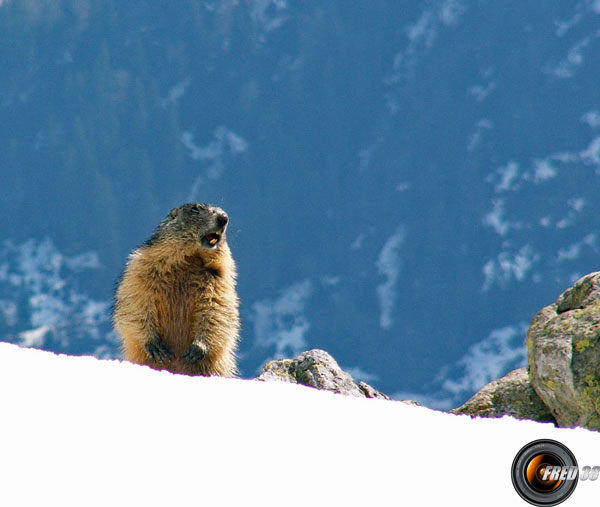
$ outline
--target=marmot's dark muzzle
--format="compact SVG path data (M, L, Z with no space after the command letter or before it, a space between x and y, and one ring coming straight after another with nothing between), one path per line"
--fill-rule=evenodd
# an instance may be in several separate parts
M224 228L227 225L228 221L228 216L224 214L219 214L217 217L217 221L218 225L220 228Z

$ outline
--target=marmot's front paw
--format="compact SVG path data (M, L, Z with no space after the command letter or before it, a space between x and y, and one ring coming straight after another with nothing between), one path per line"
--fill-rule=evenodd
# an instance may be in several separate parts
M169 360L173 359L174 355L167 346L158 335L156 335L148 341L145 345L145 350L151 360L157 363L164 365Z
M192 364L200 362L206 356L207 352L207 348L205 344L199 341L194 341L188 348L185 352L182 357L183 362L188 364Z

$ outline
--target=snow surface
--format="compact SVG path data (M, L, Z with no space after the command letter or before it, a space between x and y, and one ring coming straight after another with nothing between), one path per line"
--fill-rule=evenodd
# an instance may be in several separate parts
M447 414L394 402L352 398L295 385L234 379L186 377L113 360L67 356L0 343L0 506L59 505L210 505L214 506L269 505L374 505L525 505L511 485L510 467L520 447L537 438L554 438L571 448L580 466L600 464L600 439L597 434L581 429L557 429L551 425L511 419L485 420ZM600 482L581 482L564 505L593 505L600 491Z

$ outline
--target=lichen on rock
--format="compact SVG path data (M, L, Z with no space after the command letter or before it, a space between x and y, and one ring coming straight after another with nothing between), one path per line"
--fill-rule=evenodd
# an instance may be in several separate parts
M490 382L461 406L451 411L451 413L485 417L500 417L507 415L520 419L528 419L543 422L555 422L553 416L534 390L530 383L527 368L521 368L512 371L500 379Z
M540 310L533 319L527 334L528 364L531 382L536 392L553 414L558 425L565 427L581 426L600 431L600 271L586 275L559 296L556 302Z
M269 361L264 366L257 380L266 381L280 381L300 384L319 389L326 390L341 394L358 397L377 398L390 400L389 397L363 382L356 383L350 374L341 369L333 357L325 351L318 349L314 349L302 353L294 359L282 359Z

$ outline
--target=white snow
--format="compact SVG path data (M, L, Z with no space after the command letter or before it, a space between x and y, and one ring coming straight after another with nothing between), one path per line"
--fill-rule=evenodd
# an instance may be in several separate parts
M581 120L589 126L594 129L600 127L600 113L596 110L591 110L582 115ZM600 0L599 0L599 4L600 4Z
M161 102L162 107L166 107L177 102L181 98L185 95L192 81L192 80L189 76L183 80L177 83L170 88L166 99Z
M567 201L567 204L570 209L565 217L557 221L556 225L557 229L564 229L574 225L577 219L577 215L582 211L586 203L585 198L577 197L573 197Z
M392 72L384 80L384 84L389 85L396 84L411 78L415 68L419 63L420 57L432 48L438 36L439 31L442 25L451 26L458 24L463 14L466 10L466 4L457 0L445 0L430 7L428 6L422 11L419 19L405 28L408 41L405 48L396 53L392 62ZM390 114L397 114L399 105L397 99L393 94L387 93L386 100Z
M487 338L470 346L468 351L457 363L464 371L462 377L457 380L448 378L444 381L443 390L456 395L461 395L467 392L475 392L488 383L501 377L506 370L506 364L516 367L523 367L526 363L526 353L523 339L528 327L526 323L493 330Z
M322 275L320 278L321 285L324 287L332 287L337 286L340 282L342 278L341 276L337 275L338 276L328 275Z
M600 135L591 141L586 149L580 152L580 157L586 164L591 165L600 165Z
M435 29L435 25L433 19L432 12L426 11L422 13L420 18L414 25L407 27L407 36L411 43L415 43L419 41L424 41L424 45L427 47L431 46L437 34Z
M598 248L596 234L590 233L583 238L580 242L574 243L564 248L558 250L556 262L560 262L574 260L578 258L586 247L590 248L596 252L598 251Z
M347 397L296 385L221 378L184 377L121 362L59 355L0 343L0 405L3 411L0 420L0 504L13 507L45 505L76 506L138 505L291 506L363 506L440 505L491 506L526 505L514 491L510 478L511 464L517 452L530 441L550 437L568 446L582 466L600 463L600 441L598 434L581 429L557 429L551 425L511 419L470 419L394 402ZM564 506L595 505L600 491L600 482L581 482Z
M274 299L267 298L256 302L252 305L252 312L251 316L254 326L255 345L262 348L275 347L274 357L279 358L289 355L296 356L305 349L307 343L304 336L310 328L310 324L304 313L307 302L312 290L312 284L309 278L291 285L284 290L278 298Z
M457 0L445 0L440 7L439 13L439 17L443 24L448 25L453 25L457 24L467 8L466 4Z
M0 318L9 326L15 326L18 321L18 310L17 306L15 302L7 299L0 299Z
M518 224L512 224L504 218L505 212L505 199L493 199L492 201L493 209L488 214L483 217L482 222L484 225L492 227L497 234L501 236L505 236L511 228L518 228Z
M10 327L5 339L19 340L23 345L41 347L47 344L47 340L51 338L65 345L75 338L74 328L79 335L95 339L99 339L110 320L110 300L96 300L79 288L79 275L87 271L101 268L101 263L98 254L93 250L69 257L60 251L49 238L39 240L32 238L21 243L6 240L0 244L0 322ZM20 312L17 302L25 307ZM23 315L29 315L28 319L23 319Z
M564 79L571 78L579 67L584 63L584 52L589 45L593 42L595 36L586 36L571 47L568 52L566 57L560 60L556 65L547 67L546 70L552 76L559 79Z
M517 251L503 251L495 258L488 261L482 269L485 279L482 289L483 292L486 292L496 283L503 287L512 281L524 281L536 263L540 260L541 256L532 248L530 244L526 244Z
M225 171L231 164L231 159L247 151L249 146L248 142L239 135L222 125L215 129L212 140L206 146L198 146L194 141L194 134L190 131L184 131L181 137L181 141L186 148L191 159L196 161L200 161L206 168L203 174L196 177L188 197L188 201L193 201L202 185L206 181L217 181L222 177Z
M577 212L581 212L585 204L585 198L577 197L575 197L568 200L567 203L573 210Z
M579 23L583 17L581 12L577 12L573 17L564 21L555 21L556 29L555 33L558 37L562 37L567 34L568 31Z
M404 227L400 226L396 230L387 240L380 253L376 263L376 267L379 275L384 277L385 281L378 285L376 289L381 311L380 316L380 325L382 329L391 329L393 322L393 316L396 297L396 284L399 276L401 265L400 250L405 238L405 232Z
M24 331L19 334L20 343L25 347L42 347L44 344L46 334L51 331L52 327L48 325L45 325L38 328Z
M565 248L559 249L557 255L557 262L561 262L567 260L572 260L576 259L581 255L582 245L578 243L574 243Z
M360 367L351 367L343 366L342 369L350 374L355 381L357 382L361 381L366 382L375 382L381 379L380 378L379 375L369 372L365 370Z
M286 12L288 8L286 0L257 0L251 3L251 17L255 27L261 34L260 42L265 42L265 35L274 30L281 27L288 18Z
M182 132L182 142L189 151L190 157L194 160L208 161L218 165L222 165L221 160L224 155L224 152L228 149L232 155L243 153L248 148L248 143L242 138L234 132L229 130L223 126L219 126L214 133L214 139L205 146L200 146L196 145L193 139L193 133L189 131ZM212 170L212 179L216 179L220 177L222 168L220 167Z
M507 372L526 365L526 353L524 341L528 326L526 322L521 322L517 324L491 330L488 336L479 342L472 344L461 358L453 363L443 365L433 379L433 390L430 385L429 394L406 391L400 391L392 394L392 398L397 400L410 399L432 408L448 410L461 404L462 400L476 392L488 383L503 376ZM356 378L350 369L346 369Z
M488 181L492 181L496 182L494 189L496 193L500 193L518 189L515 183L519 176L519 166L516 162L512 161L505 166L499 167L496 171L496 173L488 177Z
M556 177L558 172L549 159L542 160L534 160L534 169L533 180L535 184L538 184Z
M478 121L477 125L473 133L470 135L467 150L469 152L473 151L480 143L486 131L488 131L494 128L494 124L490 119L483 118Z
M484 86L479 84L470 86L468 90L469 95L473 96L477 102L482 102L495 90L496 86L496 81L490 81Z

